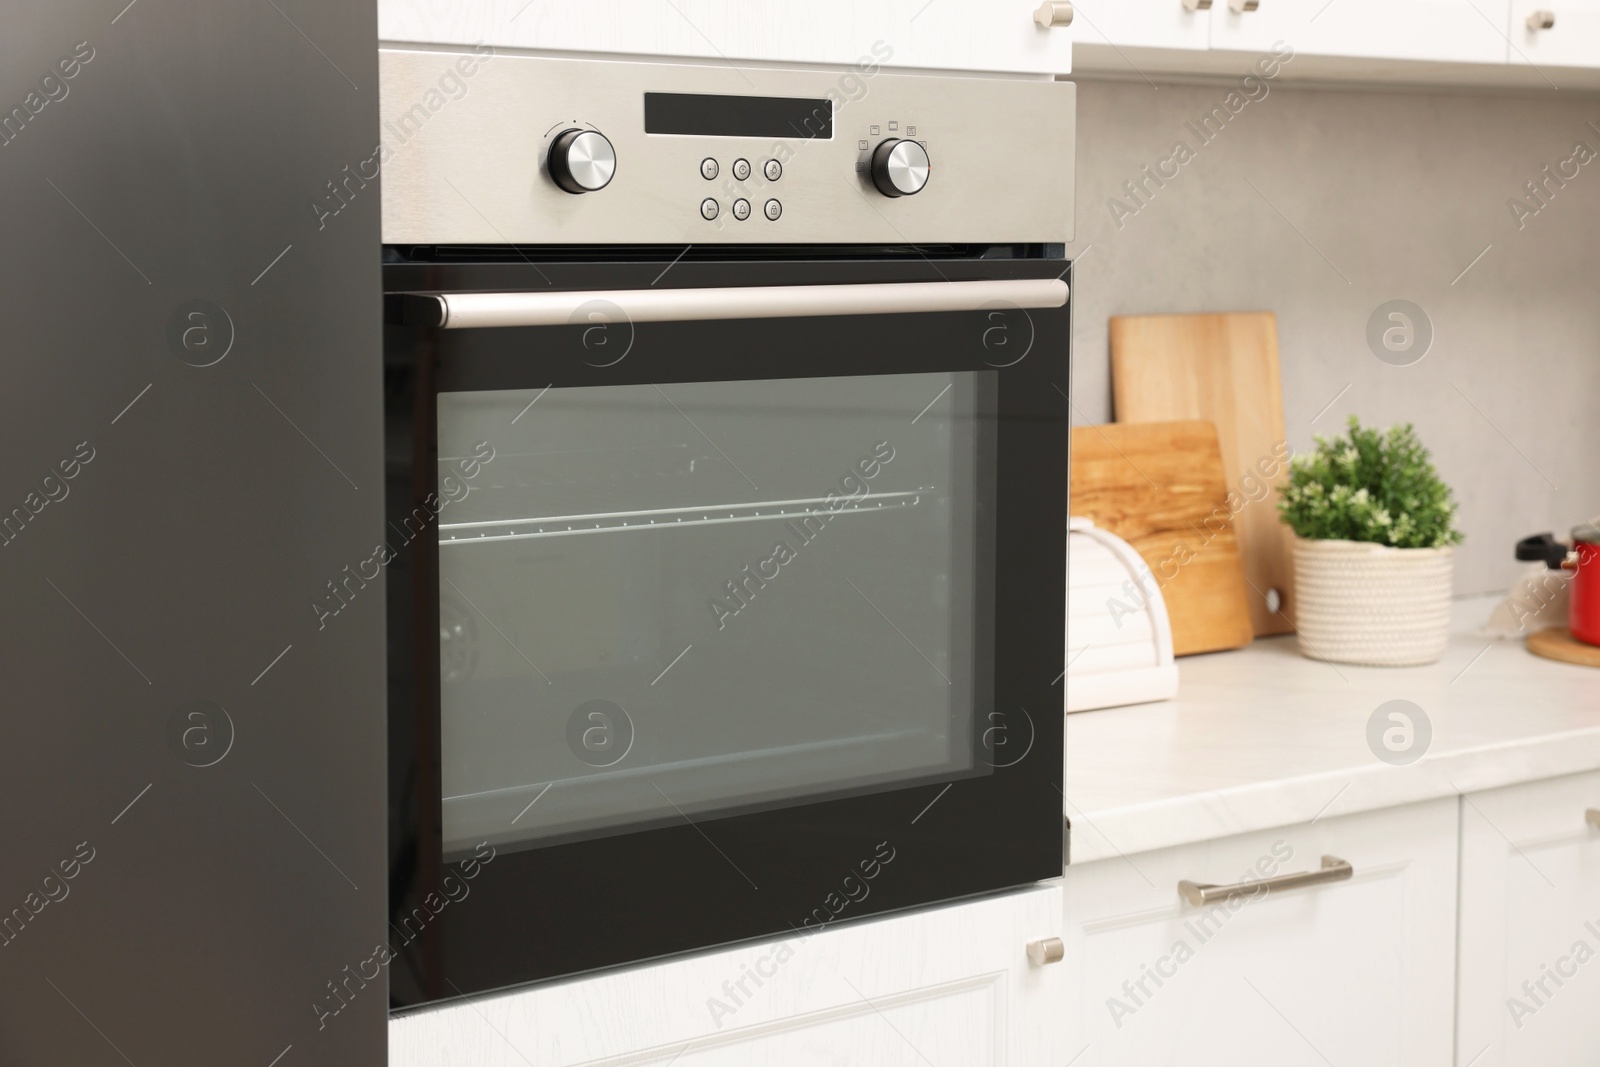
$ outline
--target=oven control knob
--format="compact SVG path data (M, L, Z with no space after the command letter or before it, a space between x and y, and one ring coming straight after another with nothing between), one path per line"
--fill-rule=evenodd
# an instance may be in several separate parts
M616 169L616 154L610 141L597 131L572 128L561 133L551 145L548 156L548 166L551 177L562 189L575 194L597 191L603 188L611 181Z
M906 139L888 139L879 144L872 154L871 172L874 183L880 192L889 197L912 195L922 190L928 182L931 166L927 152L918 141Z

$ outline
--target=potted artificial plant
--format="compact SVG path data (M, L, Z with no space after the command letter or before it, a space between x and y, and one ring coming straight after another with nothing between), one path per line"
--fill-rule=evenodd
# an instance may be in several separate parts
M1456 504L1410 424L1382 431L1362 427L1352 415L1347 437L1316 437L1315 451L1295 457L1278 506L1282 520L1292 528L1296 597L1296 623L1302 653L1313 658L1354 664L1399 666L1433 663L1442 656L1449 638L1453 546L1463 539L1454 526Z

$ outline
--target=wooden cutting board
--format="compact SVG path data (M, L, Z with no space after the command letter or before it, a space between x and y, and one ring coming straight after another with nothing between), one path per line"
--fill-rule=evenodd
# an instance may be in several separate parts
M1550 659L1583 666L1600 667L1600 648L1577 641L1565 626L1537 631L1526 638L1526 647L1532 653Z
M1164 599L1172 629L1175 656L1242 647L1252 640L1252 630L1235 533L1226 499L1227 485L1215 427L1204 420L1075 427L1071 430L1070 515L1085 517L1130 543L1148 565ZM1140 603L1130 596L1128 608Z
M1279 520L1273 487L1287 479L1287 452L1275 317L1272 312L1123 316L1109 320L1115 414L1119 424L1202 418L1216 425L1227 487L1244 506L1236 509L1235 526L1253 631L1258 636L1292 631L1294 599L1290 532ZM1270 592L1276 591L1277 611L1272 610Z

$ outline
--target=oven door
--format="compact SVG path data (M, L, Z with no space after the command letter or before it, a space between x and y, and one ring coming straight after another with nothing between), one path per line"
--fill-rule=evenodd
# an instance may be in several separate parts
M390 540L372 555L387 571L390 613L393 1003L396 1008L766 935L802 936L829 923L1026 884L1060 874L1069 323L1061 261L884 260L397 265L388 272L391 307L387 360Z

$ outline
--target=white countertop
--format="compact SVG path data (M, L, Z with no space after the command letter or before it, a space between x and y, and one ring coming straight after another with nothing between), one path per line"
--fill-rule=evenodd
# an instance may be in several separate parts
M1243 650L1181 658L1179 697L1161 703L1077 713L1067 716L1066 812L1072 828L1070 860L1077 863L1600 768L1600 670L1535 658L1517 640L1493 641L1477 633L1499 597L1457 601L1450 646L1440 663L1420 668L1373 668L1332 665L1300 656L1294 637L1261 638ZM1403 767L1384 763L1368 748L1367 723L1378 706L1394 698L1412 701L1431 721L1432 740L1423 758Z

